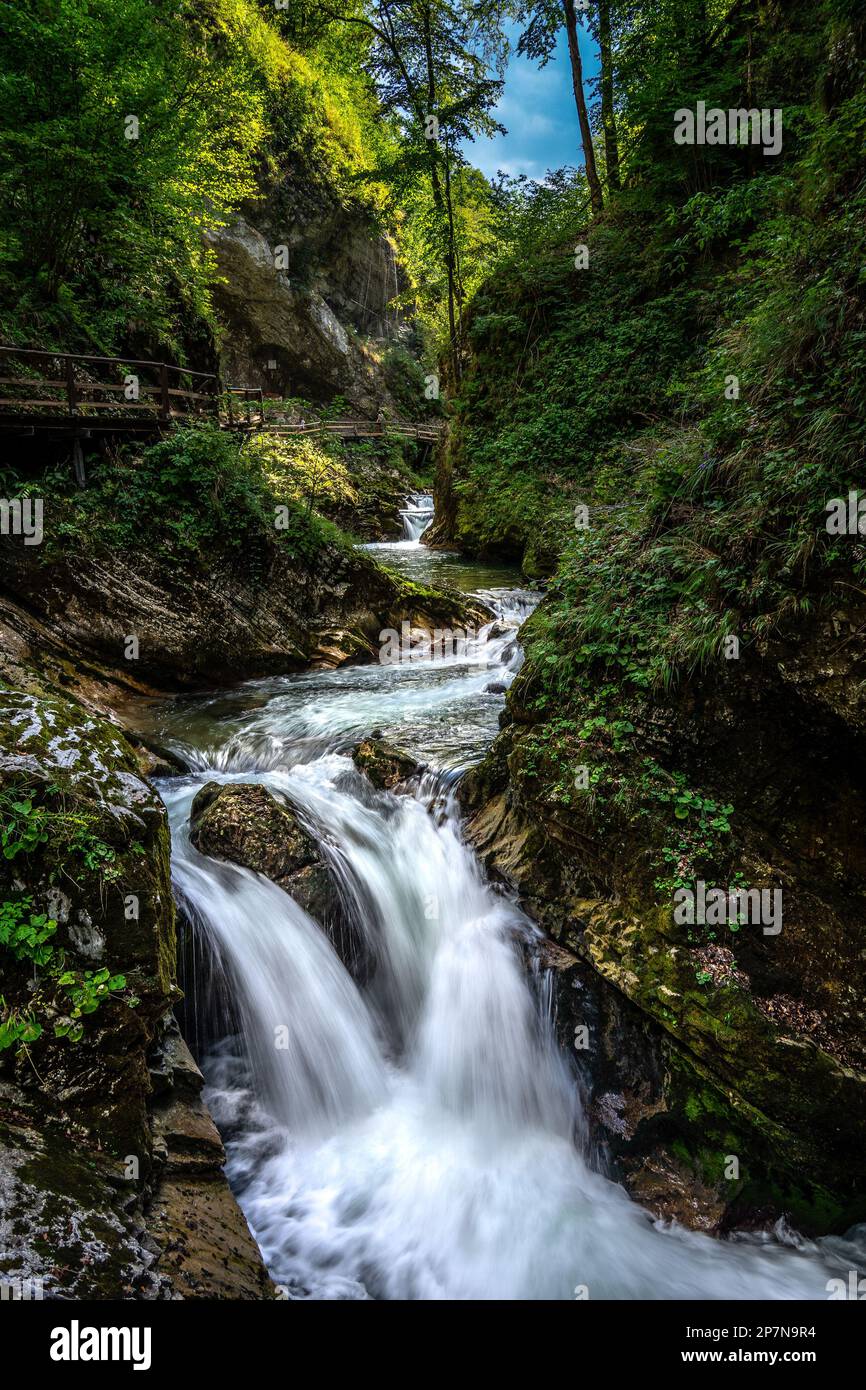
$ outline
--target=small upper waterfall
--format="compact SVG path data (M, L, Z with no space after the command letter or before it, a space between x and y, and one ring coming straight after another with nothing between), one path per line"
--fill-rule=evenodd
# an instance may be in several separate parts
M399 513L403 522L403 540L417 542L432 522L434 513L434 503L431 495L424 493L410 495L404 507Z

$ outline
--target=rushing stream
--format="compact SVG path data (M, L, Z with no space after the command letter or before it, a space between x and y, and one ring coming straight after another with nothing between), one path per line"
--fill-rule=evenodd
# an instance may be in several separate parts
M516 939L535 930L510 900L489 886L462 837L450 790L457 772L478 757L494 735L504 697L486 686L508 684L520 661L515 632L534 601L505 570L470 565L427 550L417 542L430 499L413 498L404 512L406 541L372 548L379 559L419 580L455 583L482 596L499 616L463 654L434 661L352 667L253 682L219 697L179 700L161 716L161 736L194 771L160 785L172 819L176 892L216 968L211 984L215 1010L231 995L234 1019L203 1060L208 1101L228 1147L230 1179L275 1280L294 1299L572 1299L583 1285L591 1298L827 1298L826 1281L851 1267L850 1249L840 1240L811 1243L787 1234L720 1241L675 1228L664 1229L585 1159L583 1120L572 1065L554 1043L548 982L528 975ZM354 981L317 923L276 886L247 870L206 858L190 846L187 821L194 794L207 780L257 782L289 798L323 846L345 901L360 922L375 969L364 987ZM428 770L416 784L397 793L377 792L354 767L348 749L375 728L424 762Z

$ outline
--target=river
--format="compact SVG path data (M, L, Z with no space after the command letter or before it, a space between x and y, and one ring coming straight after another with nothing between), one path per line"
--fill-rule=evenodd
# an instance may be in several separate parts
M499 617L462 653L441 660L340 668L251 682L223 695L174 701L161 715L161 736L192 771L160 785L172 822L174 884L194 931L186 973L199 972L190 1026L205 1042L206 1098L227 1146L229 1178L276 1282L290 1299L509 1299L827 1298L826 1283L852 1266L843 1241L806 1242L790 1232L720 1240L657 1223L587 1160L585 1127L573 1065L554 1042L549 981L528 974L516 941L536 930L509 898L489 885L464 840L451 790L458 772L480 756L495 734L503 695L521 660L515 633L536 599L504 568L469 564L420 545L424 516L408 518L406 541L370 548L377 559L422 582L444 582L481 595ZM193 795L207 780L257 782L290 799L320 843L363 932L375 969L367 985L356 984L316 922L279 888L252 872L202 856L189 844L188 819ZM352 764L349 747L376 728L428 766L415 785L393 792L376 792Z

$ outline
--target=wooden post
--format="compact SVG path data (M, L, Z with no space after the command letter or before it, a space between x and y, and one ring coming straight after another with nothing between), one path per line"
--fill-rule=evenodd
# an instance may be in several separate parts
M86 477L82 444L80 435L77 432L73 441L73 463L75 478L79 487L84 488L86 485Z
M161 417L165 423L170 422L170 402L168 380L168 366L163 362L160 366L161 411Z
M77 395L74 371L73 359L67 355L66 360L66 378L68 409L70 415L75 415L77 412Z

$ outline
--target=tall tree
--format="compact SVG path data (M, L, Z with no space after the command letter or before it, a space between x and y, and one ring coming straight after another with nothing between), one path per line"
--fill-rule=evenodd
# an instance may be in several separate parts
M599 0L592 23L592 30L598 42L600 57L600 77L601 115L604 139L607 182L609 190L616 191L621 187L619 152L615 113L611 13L610 0Z
M577 13L575 0L525 0L518 13L519 21L526 24L518 43L518 53L537 61L543 68L551 59L563 21L566 28L574 94L580 128L586 174L593 212L601 212L603 205L603 191L597 168L584 86L582 61L579 46Z
M459 380L462 293L452 175L455 166L464 163L459 146L476 135L503 129L490 114L499 94L507 47L497 0L478 0L469 7L456 0L369 0L365 10L341 10L324 0L321 12L344 24L363 27L372 37L370 60L384 110L400 120L402 136L400 155L377 174L396 182L427 173L434 211L430 231L438 243L446 274L451 368L455 380Z
M0 31L0 326L5 337L21 324L43 340L76 338L105 352L124 348L131 332L142 332L169 351L180 351L189 314L208 314L212 264L200 231L220 224L254 189L254 155L264 136L267 94L277 88L283 60L278 41L249 0L217 0L179 15L177 6L135 0L34 0L28 4L7 5Z

